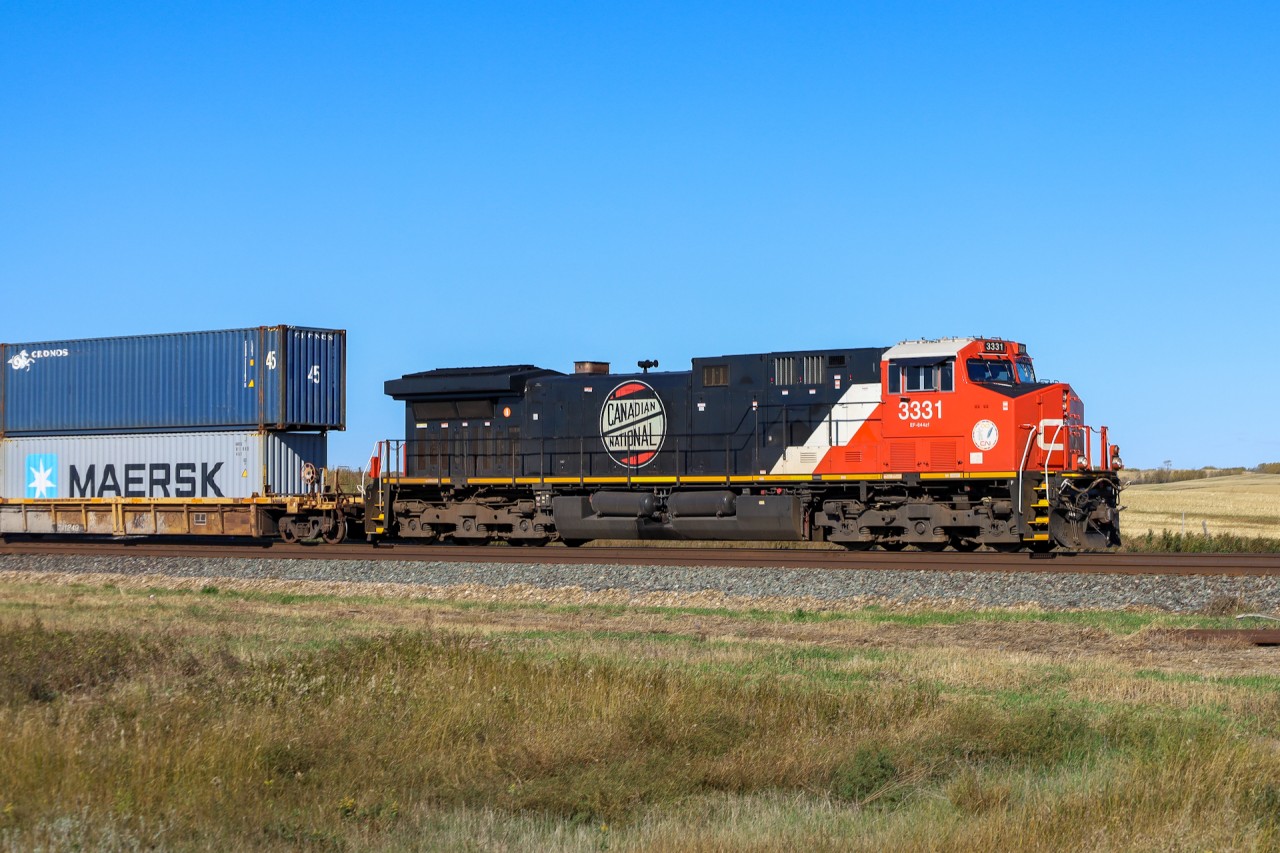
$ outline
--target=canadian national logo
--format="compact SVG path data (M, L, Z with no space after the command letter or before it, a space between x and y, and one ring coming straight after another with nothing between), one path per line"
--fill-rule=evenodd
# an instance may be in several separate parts
M616 386L606 397L600 413L600 431L604 447L614 461L626 467L640 468L651 462L657 455L665 440L666 426L665 409L657 392L649 384L639 381L629 381Z

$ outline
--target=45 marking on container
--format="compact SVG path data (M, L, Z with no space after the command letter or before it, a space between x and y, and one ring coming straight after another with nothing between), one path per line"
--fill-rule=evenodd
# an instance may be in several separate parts
M310 367L306 377L311 382L318 385L322 383L321 372L321 368L319 364L315 364ZM278 365L277 352L273 350L268 352L264 360L265 367L270 370L275 370Z

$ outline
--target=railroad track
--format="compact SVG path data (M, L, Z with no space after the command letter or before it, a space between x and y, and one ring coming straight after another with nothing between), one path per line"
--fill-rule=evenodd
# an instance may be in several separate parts
M784 568L799 569L970 572L1006 572L1143 575L1280 576L1280 554L1097 553L1087 554L1054 553L1045 555L988 553L860 552L804 549L775 549L728 547L594 547L570 548L551 546L545 548L484 546L346 543L340 546L305 545L256 540L217 543L140 539L91 541L32 540L0 542L0 554L204 558L346 560L404 562L448 562L580 565L584 564Z
M1233 641L1258 646L1280 646L1280 630L1274 629L1185 629L1180 633L1188 640L1199 642L1212 642Z

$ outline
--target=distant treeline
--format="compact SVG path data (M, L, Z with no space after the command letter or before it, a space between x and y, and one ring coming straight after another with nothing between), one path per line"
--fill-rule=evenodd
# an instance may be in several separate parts
M1199 469L1179 469L1167 468L1126 470L1122 476L1127 484L1159 484L1203 479L1247 473L1280 474L1280 462L1261 463L1253 468L1238 467L1226 468L1206 467Z

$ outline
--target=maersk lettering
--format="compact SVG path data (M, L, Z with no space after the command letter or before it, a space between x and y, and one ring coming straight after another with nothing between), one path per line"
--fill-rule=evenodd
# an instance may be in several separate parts
M124 466L125 478L125 497L134 498L149 497L142 488L144 480L142 474L146 469L147 466L139 464L127 464Z
M121 492L114 465L106 465L103 474L103 482L96 496L104 498L109 490L116 497L121 497Z
M221 468L223 463L219 461L211 470L207 463L202 463L203 480L204 484L202 496L209 496L209 492L213 492L215 497L223 497L223 494L216 484L213 479L216 474Z
M170 467L166 465L156 465L150 467L148 483L149 491L152 496L158 496L169 497Z
M196 467L194 463L178 463L175 467L175 497L194 497L196 488L195 473Z
M95 465L88 466L84 482L80 480L78 468L71 464L69 471L70 497L94 497L95 471Z
M99 484L96 464L88 465L83 472L74 464L69 465L70 497L164 497L189 498L225 497L216 480L223 463L200 463L199 481L195 462L174 463L132 463L123 465L124 489L120 488L120 478L114 464L103 465Z

